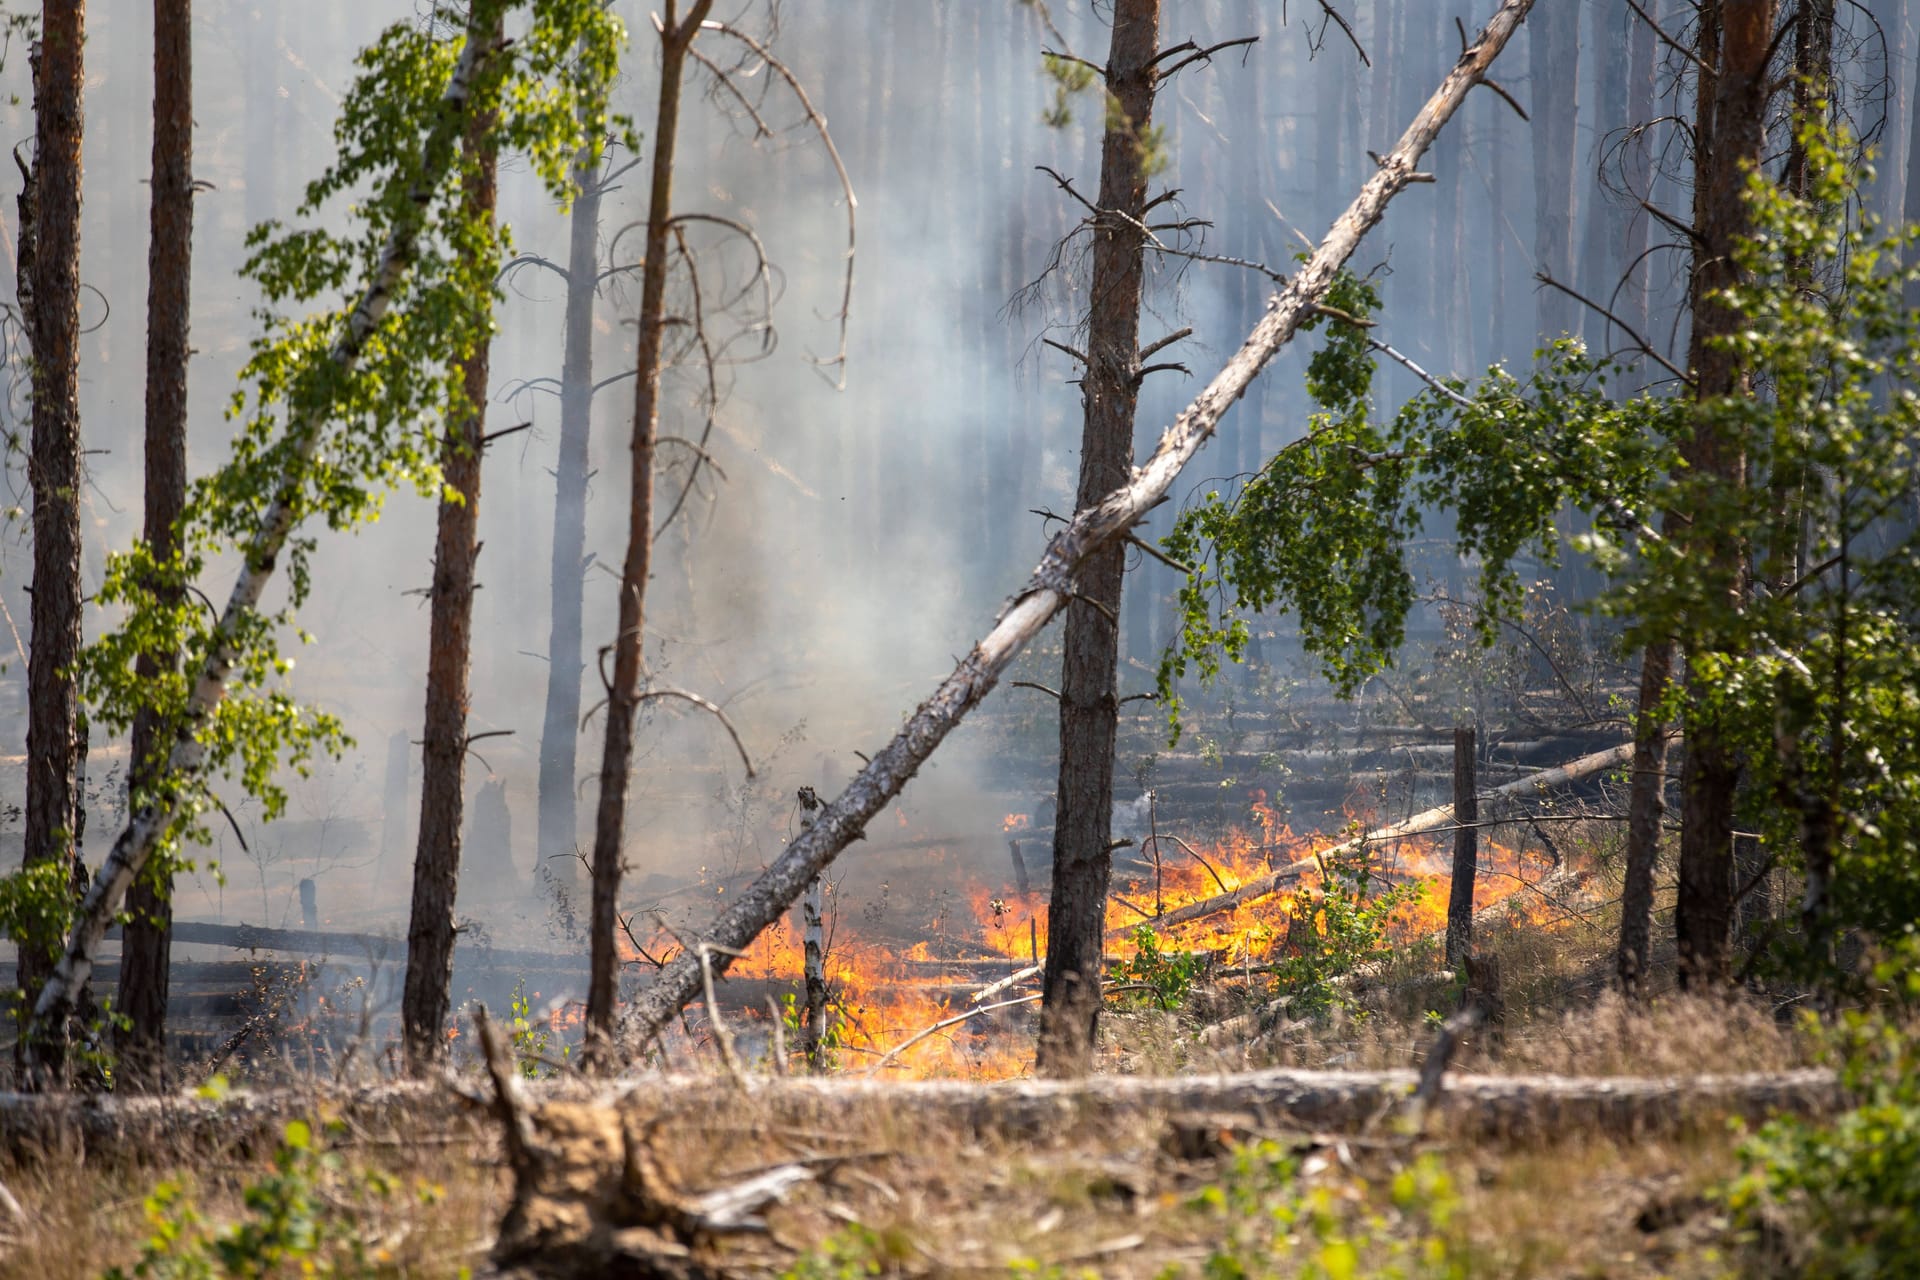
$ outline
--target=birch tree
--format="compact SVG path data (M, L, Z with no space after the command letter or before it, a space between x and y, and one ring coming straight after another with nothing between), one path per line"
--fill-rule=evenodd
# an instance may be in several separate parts
M231 408L243 423L229 464L194 485L182 550L164 562L144 543L111 561L101 601L125 609L125 621L83 655L80 670L89 700L107 726L124 730L143 701L162 711L165 765L153 769L73 925L65 951L36 1003L28 1051L48 1076L59 1070L67 1013L93 968L100 941L131 884L157 852L172 858L182 836L203 829L217 777L232 774L273 814L285 805L274 773L342 740L339 721L298 708L276 679L289 667L273 642L312 587L310 521L340 530L374 518L383 493L404 479L438 490L433 426L466 404L457 368L481 337L472 300L487 296L495 276L461 248L485 237L464 214L455 155L474 115L498 109L497 144L529 154L532 167L556 194L565 192L569 162L605 122L580 120L579 102L613 75L622 28L591 0L476 0L452 40L403 24L389 29L360 59L361 73L343 104L336 161L307 191L299 216L314 218L330 200L364 189L350 234L266 224L251 233L248 269L271 309ZM226 604L215 616L189 604L167 605L155 585L191 582L228 547L244 555ZM138 655L158 650L183 654L179 674L141 682L131 675ZM339 294L348 288L351 306L290 318L277 309ZM269 614L262 598L284 561L289 606ZM492 38L496 22L517 9L527 18L511 42Z

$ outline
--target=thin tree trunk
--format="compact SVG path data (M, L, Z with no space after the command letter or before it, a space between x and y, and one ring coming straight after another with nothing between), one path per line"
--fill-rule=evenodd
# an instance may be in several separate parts
M381 322L413 260L416 243L432 192L449 168L464 132L473 77L485 61L501 51L472 26L438 107L438 114L423 141L419 165L403 176L412 198L403 205L415 213L398 221L389 234L374 273L325 358L343 372L357 367L369 336ZM262 515L194 683L168 752L166 773L179 784L191 783L206 767L206 749L198 733L224 697L239 652L237 638L252 620L296 521L295 493L291 480L277 490ZM61 1025L91 974L101 942L133 879L143 870L158 843L179 819L183 787L137 804L88 893L62 957L42 989L32 1017L35 1029ZM288 424L294 467L309 464L319 443L321 423L309 417Z
M1125 547L1115 544L1092 555L1077 575L1078 599L1067 608L1060 696L1060 752L1047 955L1037 1066L1045 1075L1077 1076L1090 1069L1102 996L1103 933L1109 876L1114 751L1117 723L1116 668ZM1084 510L1125 484L1130 469L1138 383L1138 332L1143 280L1143 220L1147 185L1146 157L1156 85L1153 60L1158 51L1160 0L1116 0L1105 84L1109 95L1098 205L1125 217L1096 217L1082 388L1084 416L1076 510Z
M422 1075L444 1060L443 1028L449 1008L454 946L454 909L460 864L473 608L491 339L483 332L460 369L468 413L448 424L442 447L443 494L439 506L433 581L424 731L421 818L414 873L402 1011L406 1065L410 1074ZM463 150L467 166L462 193L468 216L483 218L491 229L497 206L497 148L491 139L492 117L472 116ZM500 41L503 28L497 17L489 40Z
M537 871L567 889L578 884L577 764L582 702L584 576L593 372L593 323L599 265L598 241L602 192L599 174L584 150L572 173L579 192L571 212L559 442L550 575L551 604L546 701L540 749L537 832Z
M900 791L952 730L988 694L1014 659L1079 590L1081 569L1095 553L1112 546L1162 500L1229 408L1317 306L1339 271L1408 180L1433 140L1498 55L1532 6L1532 0L1505 0L1485 29L1431 96L1306 262L1301 264L1234 355L1165 431L1153 455L1131 473L1128 483L1081 510L1053 537L1040 564L981 639L844 790L705 931L705 940L739 950L790 908L796 898ZM650 1043L701 988L703 964L690 952L668 963L623 1014L621 1031L630 1048ZM731 957L721 951L714 962L723 971Z
M1738 318L1716 295L1736 280L1731 248L1750 226L1744 195L1747 168L1764 161L1764 114L1768 95L1767 68L1776 17L1776 0L1711 3L1702 11L1697 51L1702 70L1697 98L1694 228L1697 238L1690 290L1692 325L1688 360L1696 379L1696 397L1704 403L1748 390L1747 375L1715 340L1731 332ZM1732 818L1741 766L1705 698L1697 688L1690 691L1676 924L1681 982L1690 986L1715 986L1728 978L1734 905ZM1730 436L1717 415L1699 414L1686 453L1689 472L1727 492L1744 485L1746 464L1743 441ZM1737 615L1745 601L1745 547L1711 527L1689 541L1711 577L1711 589ZM1716 644L1710 636L1694 643Z
M1579 75L1579 15L1577 5L1563 3L1544 7L1535 22L1529 24L1530 72L1535 204L1535 262L1538 269L1570 281L1573 271L1575 180L1578 150L1575 130ZM1539 339L1552 340L1577 327L1579 320L1564 293L1543 287L1536 292Z
M84 0L47 0L33 79L36 132L33 171L33 285L28 321L32 359L32 433L28 473L33 496L33 554L24 866L71 861L76 802L74 783L77 699L71 668L81 645L81 449L78 398L80 232ZM19 940L18 960L23 1012L32 1007L47 979L58 938L34 932ZM34 1052L22 1039L23 1063Z
M662 57L643 269L632 442L629 537L621 582L613 676L607 691L606 729L592 860L589 991L585 1021L587 1064L600 1069L611 1065L619 957L615 950L618 898L622 875L623 843L635 716L640 700L643 668L644 602L652 555L654 454L657 435L674 160L684 74L689 50L713 0L695 0L683 21L675 19L676 4L668 0L661 37Z
M1645 256L1650 244L1651 217L1637 202L1652 198L1651 142L1643 136L1625 142L1620 164L1621 183L1627 200L1634 202L1621 225L1620 268L1625 275L1618 312L1637 333L1652 339L1649 329L1650 299L1649 276L1652 266ZM1626 36L1629 58L1626 125L1632 129L1652 127L1658 61L1653 30L1649 24L1633 14Z
M1455 728L1454 735L1453 811L1455 831L1445 950L1447 966L1458 971L1472 948L1472 923L1478 848L1478 815L1476 781L1476 731L1472 728Z
M186 491L186 438L192 230L193 226L191 0L154 0L154 92L146 378L144 538L156 561L167 562L178 550L176 527L184 510ZM120 1076L137 1088L159 1089L165 1086L166 1013L170 968L171 874L160 871L136 881L128 892L129 919L123 934L117 1008L128 1020L117 1033ZM155 761L159 723L150 710L142 709L133 723L129 777L130 796L142 788ZM143 680L177 668L177 653L142 654L135 669Z
M1632 996L1644 995L1650 970L1653 882L1662 824L1665 816L1669 734L1663 720L1654 713L1666 695L1671 678L1674 647L1671 641L1663 640L1650 644L1643 652L1630 789L1620 931L1615 964L1623 991Z

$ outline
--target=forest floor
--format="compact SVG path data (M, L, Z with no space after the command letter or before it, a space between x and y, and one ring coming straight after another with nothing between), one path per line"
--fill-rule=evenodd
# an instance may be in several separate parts
M849 1105L807 1110L766 1077L743 1093L715 1070L701 1082L645 1089L642 1128L669 1187L701 1192L789 1162L815 1175L768 1212L768 1232L696 1246L692 1260L667 1256L656 1274L1086 1276L1721 1276L1749 1269L1755 1245L1736 1242L1713 1192L1740 1168L1738 1127L1711 1105L1677 1121L1541 1124L1506 1133L1444 1109L1413 1130L1398 1109L1355 1123L1303 1126L1283 1108L1150 1103L1105 1107L1057 1122L917 1102L915 1091L868 1087ZM514 1187L495 1118L446 1101L370 1121L320 1086L289 1104L312 1121L277 1144L244 1138L27 1143L0 1157L0 1181L18 1202L17 1214L0 1199L0 1279L68 1280L163 1257L175 1263L272 1261L296 1275L304 1261L336 1273L445 1276L483 1272ZM1816 1060L1816 1043L1768 997L1691 1000L1669 991L1638 1010L1605 993L1611 923L1603 904L1556 933L1512 929L1483 942L1502 956L1507 1006L1503 1027L1468 1040L1454 1070L1492 1076L1608 1077L1790 1072ZM1351 1071L1417 1066L1433 1041L1432 993L1389 994L1342 1016L1209 1046L1199 1032L1229 1010L1201 999L1180 1010L1118 1009L1107 1021L1103 1067L1108 1081L1283 1066ZM252 1224L221 1246L204 1243L233 1223ZM603 1162L620 1169L617 1123ZM190 1264L150 1274L197 1274Z

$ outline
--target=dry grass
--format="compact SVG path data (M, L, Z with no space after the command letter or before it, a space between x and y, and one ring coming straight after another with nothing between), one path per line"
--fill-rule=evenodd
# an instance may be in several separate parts
M243 1220L245 1190L273 1172L272 1150L212 1146L197 1151L138 1151L87 1155L73 1148L20 1154L0 1167L0 1180L17 1196L24 1211L24 1225L0 1224L0 1280L89 1280L116 1266L131 1272L152 1229L145 1202L161 1182L177 1183L185 1200L211 1226ZM336 1133L325 1139L339 1164L314 1182L319 1199L337 1208L351 1201L371 1207L353 1216L359 1238L384 1274L451 1275L481 1262L506 1199L508 1183L493 1134L468 1127L458 1132L431 1134ZM391 1179L390 1193L367 1200L359 1195L367 1177ZM316 1099L316 1122L325 1111Z

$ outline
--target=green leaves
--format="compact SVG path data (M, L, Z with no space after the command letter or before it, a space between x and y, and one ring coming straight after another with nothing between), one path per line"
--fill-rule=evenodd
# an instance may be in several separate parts
M1228 499L1215 492L1181 514L1163 545L1172 558L1196 567L1180 591L1181 630L1159 665L1159 691L1178 737L1177 681L1192 672L1210 680L1223 660L1241 660L1250 616L1283 609L1295 614L1303 645L1343 695L1392 662L1416 593L1408 551L1430 512L1453 515L1456 554L1478 561L1482 640L1490 644L1496 619L1520 613L1525 591L1513 564L1528 553L1552 562L1558 555L1557 514L1570 507L1594 515L1604 532L1589 545L1605 555L1609 526L1636 536L1653 479L1668 463L1676 413L1672 400L1643 395L1619 404L1605 394L1608 366L1591 360L1576 342L1557 343L1524 383L1496 366L1474 388L1458 380L1443 381L1408 403L1388 425L1374 421L1371 400L1375 356L1365 319L1379 304L1372 282L1344 273L1327 296L1327 310L1307 327L1327 324L1327 338L1308 366L1306 386L1323 411L1312 416L1303 438L1284 448Z
M341 531L377 519L384 495L399 484L437 495L440 426L470 414L457 368L488 336L506 238L460 199L474 157L455 154L471 119L489 120L492 144L520 152L556 199L570 198L570 164L583 148L595 154L611 130L634 146L631 127L608 116L606 98L626 32L599 0L475 0L472 30L524 11L520 29L491 56L478 58L464 103L448 95L464 37L397 23L358 57L359 74L341 105L334 162L308 186L290 225L266 222L249 233L246 272L262 291L261 328L228 409L240 423L228 463L193 483L176 558L160 564L144 544L110 558L99 600L121 620L82 655L76 675L95 720L115 733L127 728L140 707L158 708L169 727L158 736L162 757L187 738L205 748L207 767L183 779L150 760L144 799L164 799L182 815L161 846L206 834L201 816L213 807L212 777L231 776L274 817L285 805L276 774L348 742L339 719L300 707L289 685L293 662L279 650L283 634L299 635L295 614L312 589L310 521ZM257 576L286 564L290 591L279 610L232 608L224 621L195 586L213 564L238 552ZM232 667L224 698L195 700L192 682L216 655ZM137 680L132 665L141 654L180 656L179 670Z

